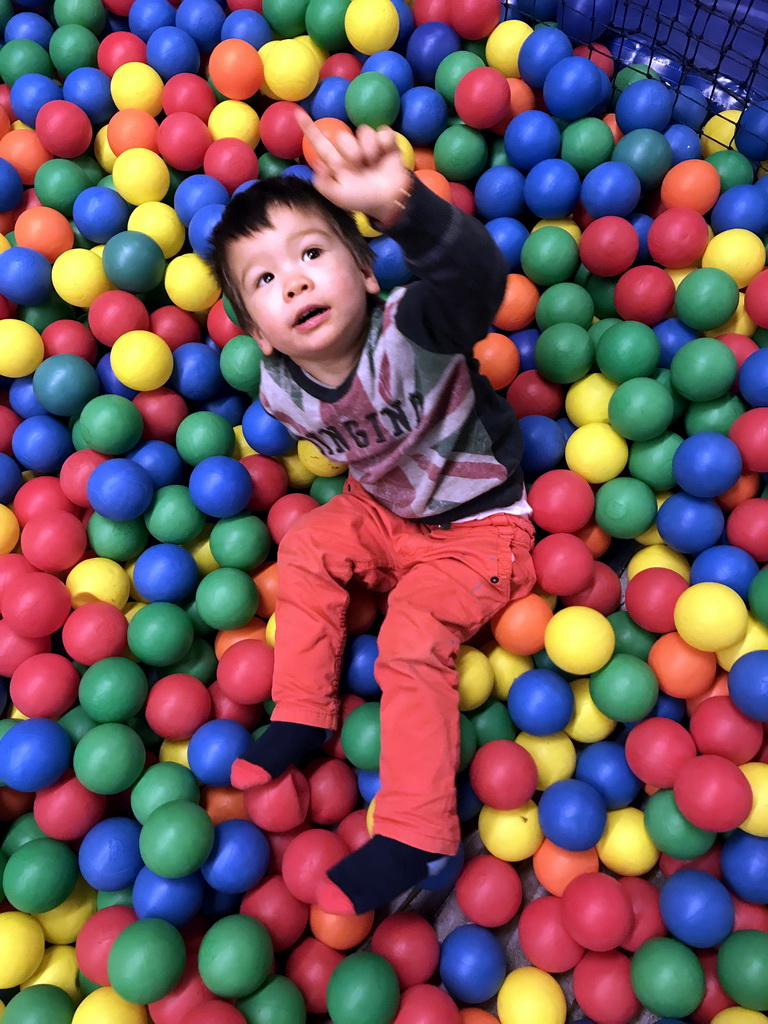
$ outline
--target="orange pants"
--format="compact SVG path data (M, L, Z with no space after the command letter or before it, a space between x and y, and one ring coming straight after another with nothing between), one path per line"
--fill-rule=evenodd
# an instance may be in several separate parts
M459 647L512 598L528 594L535 580L530 552L534 531L527 519L503 513L445 529L399 518L374 501L356 481L348 481L343 493L305 515L280 542L278 559L277 637L273 693L276 704L272 718L331 729L338 728L338 684L346 636L347 584L356 579L371 589L389 593L388 609L379 634L375 677L381 689L381 788L376 799L375 832L429 852L455 854L461 837L456 808L455 778L459 755L459 725L456 656Z

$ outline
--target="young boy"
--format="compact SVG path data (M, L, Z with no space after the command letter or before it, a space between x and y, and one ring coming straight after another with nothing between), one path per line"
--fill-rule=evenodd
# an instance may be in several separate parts
M393 130L366 127L330 142L305 114L299 124L319 156L313 187L289 175L260 182L233 199L213 235L215 270L243 328L253 334L263 353L260 401L298 438L309 438L332 459L348 463L349 477L342 494L301 518L280 544L272 723L231 770L234 786L293 786L290 766L321 746L338 724L338 682L344 647L348 584L354 579L389 595L375 670L381 690L381 788L376 799L373 839L331 868L316 897L328 913L360 913L386 904L401 891L424 880L440 859L456 853L461 838L454 791L460 738L455 660L458 648L511 599L526 594L535 582L530 551L533 537L520 469L521 436L513 411L479 372L471 349L486 333L503 296L506 272L500 253L481 223L433 194L403 166ZM370 252L347 210L361 211L400 244L410 267L420 279L380 302Z

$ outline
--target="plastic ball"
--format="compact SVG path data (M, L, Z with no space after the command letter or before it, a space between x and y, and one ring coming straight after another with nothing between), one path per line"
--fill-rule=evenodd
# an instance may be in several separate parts
M744 634L747 624L747 610L742 599L731 589L718 583L699 583L689 588L678 600L674 612L675 625L682 638L692 646L705 651L718 650L738 641Z
M82 876L89 885L105 891L114 891L132 885L142 866L139 851L139 828L133 820L123 817L106 819L93 825L84 837L78 852L79 865ZM108 915L107 920L127 921L125 915ZM91 929L87 929L83 939L84 946L90 941ZM93 923L94 930L99 930L101 923ZM107 977L94 971L94 978Z
M349 956L335 968L328 983L327 1000L330 1016L339 1024L372 1024L378 1020L393 1020L399 1001L397 978L394 970L384 958L370 952L358 952Z
M533 669L523 673L514 680L509 691L508 704L511 717L520 729L534 735L551 735L561 731L570 719L573 712L573 695L566 681L556 673L545 669Z
M70 739L58 723L40 718L31 718L17 723L0 738L0 767L6 784L21 792L33 792L56 782L68 765L71 752Z
M584 954L584 947L570 937L563 924L561 908L563 901L553 896L544 896L534 900L524 908L519 920L518 933L521 951L536 968L554 973L571 970Z
M676 777L674 785L675 801L681 812L696 827L715 832L726 831L739 826L750 813L752 802L752 792L748 782L737 766L727 759L717 755L707 754L692 759L682 766Z
M547 653L556 665L563 670L578 675L588 675L603 667L612 656L616 637L606 617L593 609L579 607L563 608L555 614L545 628L545 646Z
M127 725L112 722L94 726L76 745L73 760L73 766L78 779L92 792L110 795L121 791L134 783L143 769L144 761L144 747L137 733Z
M610 81L606 73L593 62L582 56L567 56L558 62L547 72L543 85L544 98L548 109L553 115L568 121L576 121L591 114L600 113L605 109L610 95Z
M474 791L484 804L502 810L510 810L520 806L534 796L537 780L535 763L528 752L518 744L506 739L498 739L482 745L474 756L470 765L470 780Z
M633 925L632 907L628 896L617 880L603 873L593 872L577 877L569 883L562 895L561 909L563 925L573 940L584 948L599 952L606 952L621 945L628 935Z
M660 911L665 924L674 937L689 946L704 949L720 945L733 930L734 910L732 897L722 882L703 871L685 869L675 873L666 880L662 888L660 898Z
M530 801L511 811L500 811L485 805L481 810L478 825L480 836L488 852L502 860L517 862L532 855L541 843L543 836L539 823L537 809L534 801Z
M463 1002L477 1003L493 997L498 991L504 979L506 962L503 948L496 937L489 931L474 924L467 924L454 929L442 942L439 968L441 980L451 995Z
M460 909L471 922L486 928L494 928L509 923L518 911L522 901L522 885L514 867L490 855L480 855L469 860L456 881L456 896Z
M635 171L626 164L615 162L605 162L588 171L583 180L580 199L585 209L593 217L614 216L627 217L635 208L641 196L641 183Z
M567 850L579 851L593 847L602 834L606 824L607 812L603 797L590 785L574 779L563 779L552 784L543 792L539 806L539 817L543 833L549 840Z
M526 1021L537 1020L547 1024L564 1024L567 1010L565 997L559 983L549 974L535 967L520 967L508 974L499 991L497 1008L501 1024L522 1024Z
M14 987L21 984L34 974L40 965L45 949L45 940L42 927L36 919L29 915L14 910L4 912L0 917L0 947L3 951L3 969L0 975L0 982L8 987Z
M149 1003L161 998L173 989L180 979L184 968L185 956L184 942L177 929L167 921L159 919L148 919L130 924L116 938L109 954L108 971L110 982L117 993L132 1002Z
M662 937L650 939L641 945L633 957L631 971L632 987L640 1002L654 1013L678 1017L685 1016L697 1007L703 998L705 989L703 970L693 951L676 940Z

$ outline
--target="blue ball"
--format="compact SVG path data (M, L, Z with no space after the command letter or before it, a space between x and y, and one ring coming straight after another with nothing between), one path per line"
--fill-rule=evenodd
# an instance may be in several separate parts
M362 634L352 638L346 647L343 671L343 678L347 690L367 700L376 699L381 695L381 689L375 678L374 672L375 662L378 655L378 645L376 636L366 634Z
M734 662L729 673L729 696L738 709L750 718L763 722L768 722L768 650L761 649L744 654Z
M498 992L506 975L506 956L504 947L498 938L489 930L474 924L460 926L446 936L441 945L439 966L440 978L448 992L453 998L463 1003L478 1004L493 998Z
M37 43L45 49L48 49L54 29L48 21L38 13L24 11L10 17L5 26L4 33L4 41L8 42L14 39L29 39Z
M148 39L146 49L146 62L166 81L179 73L198 73L200 64L200 52L196 41L188 32L177 26L172 25L157 28Z
M198 403L198 410L212 412L222 417L234 427L240 425L244 413L248 403L247 398L241 393L229 393L223 392L203 402Z
M768 405L768 349L760 349L749 355L740 368L738 378L738 385L741 395L748 404L755 407Z
M520 357L520 370L523 371L532 369L536 369L535 356L535 348L537 339L540 335L540 331L536 328L525 328L527 329L512 333L510 337L517 347Z
M737 150L752 160L762 161L768 158L768 100L756 100L748 105L737 124L734 140Z
M599 39L607 30L614 20L616 4L614 0L559 0L557 11L557 24L575 43L588 43Z
M314 176L312 169L306 165L298 164L291 164L283 169L280 173L282 175L289 176L293 176L312 183Z
M159 440L150 440L142 442L125 455L146 470L150 477L155 490L168 485L182 483L184 479L184 463L176 448L169 443Z
M708 108L706 99L700 90L694 85L683 84L679 88L673 105L672 122L689 127L699 133L708 115Z
M220 5L214 0L183 0L176 12L176 26L190 35L202 54L209 54L221 39L221 32L226 16Z
M72 743L67 733L57 722L42 718L30 718L16 722L0 739L0 777L6 785L20 792L30 793L54 784L70 765L72 756Z
M213 254L211 239L212 232L221 219L225 209L224 204L210 204L195 212L191 220L188 229L189 241L194 251L202 258L208 260Z
M501 252L505 260L508 272L513 272L519 270L521 263L521 255L523 246L529 235L529 231L520 220L510 217L499 217L488 221L485 226Z
M396 123L397 129L414 145L432 145L447 125L448 117L448 107L446 102L436 90L428 86L420 85L406 91L401 97L400 111Z
M239 913L239 909L242 898L242 894L230 894L217 891L206 885L201 912L205 918L215 920Z
M19 173L15 167L7 160L0 158L0 212L5 212L14 209L21 202L24 189Z
M248 408L245 413L242 424L243 434L247 443L260 454L272 457L286 454L294 445L293 439L285 426L269 414L258 401L254 401Z
M177 347L173 353L174 366L168 385L180 394L186 399L200 401L213 397L217 393L224 383L219 364L220 358L218 350L215 352L202 342L190 342Z
M686 325L677 318L671 318L658 322L653 328L659 341L660 349L659 367L668 369L675 354L688 342L698 337L698 332Z
M721 856L721 866L724 881L737 897L751 903L763 904L768 902L768 838L756 836L737 830L724 840Z
M460 845L456 854L439 858L432 863L428 875L417 884L417 888L433 891L439 891L452 888L463 868L465 859L464 848Z
M692 948L705 949L717 946L732 932L734 924L734 905L731 895L721 881L703 870L683 869L669 876L662 885L659 901L659 907L664 924L675 938Z
M524 196L526 204L533 214L542 219L558 219L567 217L572 211L580 197L581 181L577 170L568 162L557 158L551 158L540 162L529 171L524 183Z
M182 180L176 189L173 199L173 205L175 211L184 225L188 227L194 214L205 205L218 204L226 205L229 200L229 195L225 186L215 178L205 174L194 174Z
M362 799L368 805L381 787L381 781L380 774L376 771L357 769L356 771L358 788Z
M176 878L167 878L156 874L145 866L139 872L133 884L132 899L133 908L139 919L158 918L167 921L178 928L183 928L201 909L205 888L202 876L199 871L189 875Z
M569 39L559 28L541 25L525 39L519 51L518 60L519 75L532 89L542 89L548 73L558 62L573 55L573 48Z
M7 505L11 503L17 492L24 482L21 469L17 462L10 456L4 453L0 453L0 503Z
M363 65L361 73L372 72L378 72L391 80L396 86L401 96L407 91L415 86L413 70L407 59L402 54L389 50L382 50L368 57Z
M129 30L146 43L154 31L161 27L171 26L175 24L175 8L166 0L134 0L128 13Z
M38 114L43 105L49 101L62 99L63 95L61 85L46 75L34 72L23 74L12 84L10 91L10 99L13 110L19 120L30 126L34 126Z
M646 263L651 261L648 246L648 235L654 220L648 214L640 213L635 213L628 217L629 222L635 229L638 235L639 243L638 255L636 259L636 263Z
M686 493L680 492L671 495L661 506L657 515L656 526L664 542L676 550L686 554L697 554L719 542L724 528L724 514L714 500L692 496Z
M566 416L559 416L556 422L563 434L564 438L566 442L575 431L577 426Z
M131 208L128 204L114 189L98 185L86 189L77 196L74 202L72 218L77 229L88 239L98 244L106 243L112 236L126 230Z
M57 354L44 359L34 372L32 379L34 394L45 411L57 416L66 417L78 416L85 405L100 393L99 379L95 369L86 359L75 355L65 354Z
M733 486L739 478L742 468L741 454L735 443L726 436L716 432L702 431L686 438L674 453L672 467L676 482L686 493L702 498L714 498Z
M478 798L472 787L469 779L467 773L463 773L456 779L457 799L457 814L461 822L467 822L478 816L483 806L483 802Z
M607 821L607 810L604 798L592 785L577 779L557 780L542 793L539 805L539 822L545 836L557 846L569 851L581 851L589 849L595 845L603 834Z
M664 693L660 693L655 705L648 717L663 717L681 723L687 714L687 708L685 700L668 695Z
M412 69L416 80L421 83L430 84L434 82L438 66L446 56L461 49L461 39L454 29L444 22L430 21L416 27L411 34L406 45L406 58Z
M112 369L110 356L110 352L107 352L98 359L96 366L96 371L101 387L103 393L124 397L130 400L137 394L137 391L128 387L118 380Z
M214 518L224 518L236 515L243 511L252 497L253 483L246 467L239 460L226 456L215 456L206 457L194 467L190 475L189 484L190 497L195 506L207 516Z
M642 789L642 782L629 768L622 744L608 740L587 745L579 754L575 771L574 778L592 785L602 796L609 811L630 806Z
M588 213L595 218L611 215L615 216L628 217L636 207L641 195L641 183L636 173L626 164L614 161L606 161L589 171L582 182L581 201Z
M600 116L607 107L611 96L611 83L606 73L596 64L585 57L571 55L560 61L548 72L543 88L545 102L552 115L570 121L574 121L589 115Z
M691 159L700 159L702 155L701 137L695 130L685 125L672 124L663 133L672 151L673 165Z
M259 49L273 38L272 28L266 18L255 10L245 9L233 10L225 19L221 31L221 40L235 38L244 40L250 43L254 48Z
M33 385L33 375L16 378L11 383L8 393L10 406L21 418L27 418L36 415L46 415L46 410L36 398Z
M78 853L79 869L85 881L95 889L107 892L113 892L132 886L143 866L139 845L141 826L135 819L124 817L110 817L99 822L90 829L82 839Z
M346 111L345 100L347 91L349 87L349 80L339 76L328 76L319 83L310 100L309 112L314 121L324 117L333 117L349 124L349 119Z
M106 124L117 110L110 92L110 77L98 68L82 67L73 70L65 78L62 86L63 98L83 109L93 124L99 126Z
M141 597L149 602L160 601L178 603L186 599L197 585L199 578L198 568L192 555L185 547L171 543L159 543L149 547L139 554L134 567L134 584Z
M733 186L721 195L711 212L711 222L713 230L718 234L726 230L737 228L749 230L761 236L768 233L768 192L753 185L746 184Z
M517 0L516 7L516 11L535 22L550 22L556 20L558 5L558 0Z
M413 277L413 273L405 262L405 258L401 245L394 239L387 235L370 239L370 247L373 254L373 271L382 289L388 291L408 283Z
M504 138L504 148L510 164L522 171L528 171L541 161L555 157L559 154L561 139L560 131L553 117L546 113L536 110L522 112L513 117L505 131Z
M574 708L574 698L572 689L566 680L559 674L548 669L533 668L523 672L514 679L508 693L507 703L511 718L520 730L539 736L547 736L562 731L572 716Z
M270 857L270 847L262 831L251 821L232 819L217 824L214 829L214 842L211 853L200 870L207 884L217 891L232 894L242 894L258 883L266 873Z
M242 724L230 719L219 719L209 721L196 730L190 740L188 750L188 763L191 770L201 784L215 786L229 786L232 763L243 755L252 742L251 734Z
M112 458L102 463L93 470L88 480L87 489L88 500L96 512L108 519L118 522L122 522L138 518L148 509L153 497L154 489L151 477L143 467L128 458Z
M399 21L399 31L392 49L400 53L404 53L409 39L415 27L415 19L410 5L404 0L391 0L397 12Z
M0 253L0 280L2 284L2 294L8 299L20 305L40 305L46 302L51 292L51 263L38 251L27 247L15 246Z
M23 421L14 430L11 443L14 456L23 467L41 475L57 475L64 461L74 450L71 435L66 425L59 420L49 415L33 415Z
M484 221L502 217L514 218L519 216L524 208L524 177L518 169L510 166L501 165L490 168L480 175L474 189L474 195L477 213Z
M719 544L705 550L698 555L691 566L691 584L706 582L717 582L729 587L738 593L747 602L750 583L759 570L758 564L752 556L741 548L726 544Z
M631 83L621 94L617 100L615 109L617 124L624 134L640 128L652 129L659 132L663 132L671 120L675 99L675 92L656 79L649 78Z
M555 468L563 458L566 439L561 428L557 422L544 415L533 414L521 417L519 423L523 438L523 454L521 465L526 479L534 479L543 473Z

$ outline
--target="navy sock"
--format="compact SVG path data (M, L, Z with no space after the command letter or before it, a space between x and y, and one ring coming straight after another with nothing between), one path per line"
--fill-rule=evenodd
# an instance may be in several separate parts
M428 875L430 862L441 860L441 855L424 851L384 836L378 835L328 870L328 877L349 899L357 914L385 906L400 893L425 879Z
M242 756L242 760L261 767L274 779L288 768L302 761L305 756L319 749L332 733L324 728L288 722L278 721L270 723L262 734L250 744Z

